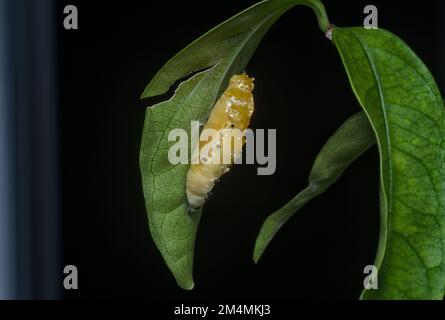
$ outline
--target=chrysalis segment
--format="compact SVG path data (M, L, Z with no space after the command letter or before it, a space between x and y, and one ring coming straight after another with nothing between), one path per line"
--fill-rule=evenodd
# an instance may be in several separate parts
M216 103L210 114L207 122L202 129L200 136L200 142L193 151L191 160L196 159L198 163L192 163L187 175L186 188L186 193L189 205L193 209L201 207L206 200L208 194L212 189L220 176L229 171L229 167L242 154L242 147L245 141L245 130L248 126L254 109L254 104L252 92L254 86L253 82L255 78L250 78L246 73L239 75L234 75L230 80L227 88Z

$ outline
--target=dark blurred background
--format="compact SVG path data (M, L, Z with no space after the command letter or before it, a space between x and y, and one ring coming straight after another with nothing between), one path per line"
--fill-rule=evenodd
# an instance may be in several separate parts
M0 1L0 62L0 241L0 297L83 299L93 298L204 299L357 299L363 287L363 266L373 263L377 246L379 226L378 185L378 155L375 146L355 162L332 188L306 206L284 226L257 266L251 260L254 241L264 219L306 186L313 160L323 144L348 117L360 110L349 84L336 49L319 30L313 12L305 7L296 7L284 15L267 34L247 67L248 73L256 78L255 89L256 111L253 118L252 128L277 128L277 170L273 176L257 176L255 165L236 166L216 187L213 196L206 206L197 236L195 256L195 290L188 292L178 288L150 237L144 204L138 160L145 108L158 100L138 100L144 87L169 58L206 31L255 2L234 0L158 2L144 1ZM441 88L445 88L445 2L428 0L427 5L409 4L404 1L371 1L379 10L379 26L395 33L407 42L431 70ZM326 1L325 5L331 22L338 26L361 26L365 15L363 9L369 1ZM64 265L76 265L79 272L79 290L65 291L62 286ZM68 4L76 5L79 12L79 30L65 30L63 8Z

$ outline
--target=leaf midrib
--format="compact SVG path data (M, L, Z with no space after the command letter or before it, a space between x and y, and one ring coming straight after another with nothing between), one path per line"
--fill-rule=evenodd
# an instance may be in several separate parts
M376 258L380 258L380 260L375 262L379 265L375 266L380 270L384 258L386 254L387 245L390 235L388 231L391 225L390 212L392 205L389 201L391 199L392 179L393 172L391 158L391 142L389 134L387 115L384 108L385 104L384 99L383 89L380 82L380 76L370 52L370 50L366 44L355 34L354 29L350 31L362 47L364 51L369 64L373 72L373 75L377 85L380 101L380 107L382 111L384 122L385 134L387 141L387 155L389 163L388 171L389 194L386 193L386 189L383 174L380 175L381 186L383 189L383 194L385 201L386 210L381 213L381 219L386 221L386 227L383 231L384 239L379 239L379 250L383 250L377 253ZM382 150L382 148L377 130L371 120L370 122L374 131L379 149ZM380 163L380 172L383 173L383 163L381 158ZM363 108L364 112L369 116L366 108Z

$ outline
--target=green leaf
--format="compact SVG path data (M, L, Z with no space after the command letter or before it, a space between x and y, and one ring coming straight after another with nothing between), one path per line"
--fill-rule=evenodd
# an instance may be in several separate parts
M354 92L367 115L376 135L380 155L381 179L381 225L379 245L375 263L378 268L378 289L365 290L361 296L365 299L442 299L445 291L445 177L444 162L445 112L442 98L434 80L427 68L409 47L399 38L385 30L366 30L362 28L338 28L333 31L334 42L341 56Z
M329 26L323 6L318 0L272 0L261 2L247 9L208 32L181 51L174 57L156 74L143 93L141 99L165 93L177 81L195 72L188 80L182 82L170 99L147 109L140 152L140 164L145 201L151 234L167 265L174 275L179 286L185 289L192 289L194 285L192 274L194 245L200 213L189 214L185 193L185 182L188 165L172 165L167 158L169 147L174 143L168 141L168 134L172 129L179 128L190 132L190 121L195 120L204 120L226 86L230 76L245 69L247 64L265 33L282 14L295 5L300 4L310 6L317 15L320 27L324 30Z
M325 191L337 180L338 180L347 167L371 146L375 143L375 137L366 115L362 111L347 120L334 134L325 144L319 153L316 158L309 177L309 185L283 207L272 214L266 219L261 228L256 240L253 257L256 264L270 242L283 225L303 206L308 202Z

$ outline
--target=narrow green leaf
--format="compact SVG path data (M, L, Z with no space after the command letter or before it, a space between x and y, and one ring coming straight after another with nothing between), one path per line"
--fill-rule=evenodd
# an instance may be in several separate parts
M317 0L271 0L261 2L249 8L213 29L189 45L168 62L154 77L140 97L145 98L165 93L172 84L190 74L201 70L179 85L172 98L147 109L140 152L140 163L143 188L151 234L167 265L174 275L179 286L185 289L192 289L194 285L192 274L194 245L200 213L189 214L185 194L185 180L189 164L172 165L168 160L168 151L173 142L168 142L168 133L173 129L179 128L190 132L190 121L195 120L205 120L210 110L225 87L230 76L243 70L266 32L283 13L297 4L306 5L312 8L318 17L320 27L325 29L329 26L323 5Z
M303 206L308 202L325 191L337 180L338 180L346 168L371 146L375 143L375 137L366 115L362 111L347 120L334 134L325 144L319 153L316 158L309 177L309 184L307 188L302 191L283 207L272 214L266 219L261 228L256 240L253 258L256 264L270 242L278 231L287 221L292 216Z
M378 268L378 289L365 290L361 296L365 299L442 299L445 291L445 177L444 162L445 112L441 96L434 80L427 68L409 47L399 38L385 30L366 30L362 28L338 28L333 31L334 42L341 56L354 92L367 115L376 135L380 154L381 174L381 234L375 264Z

